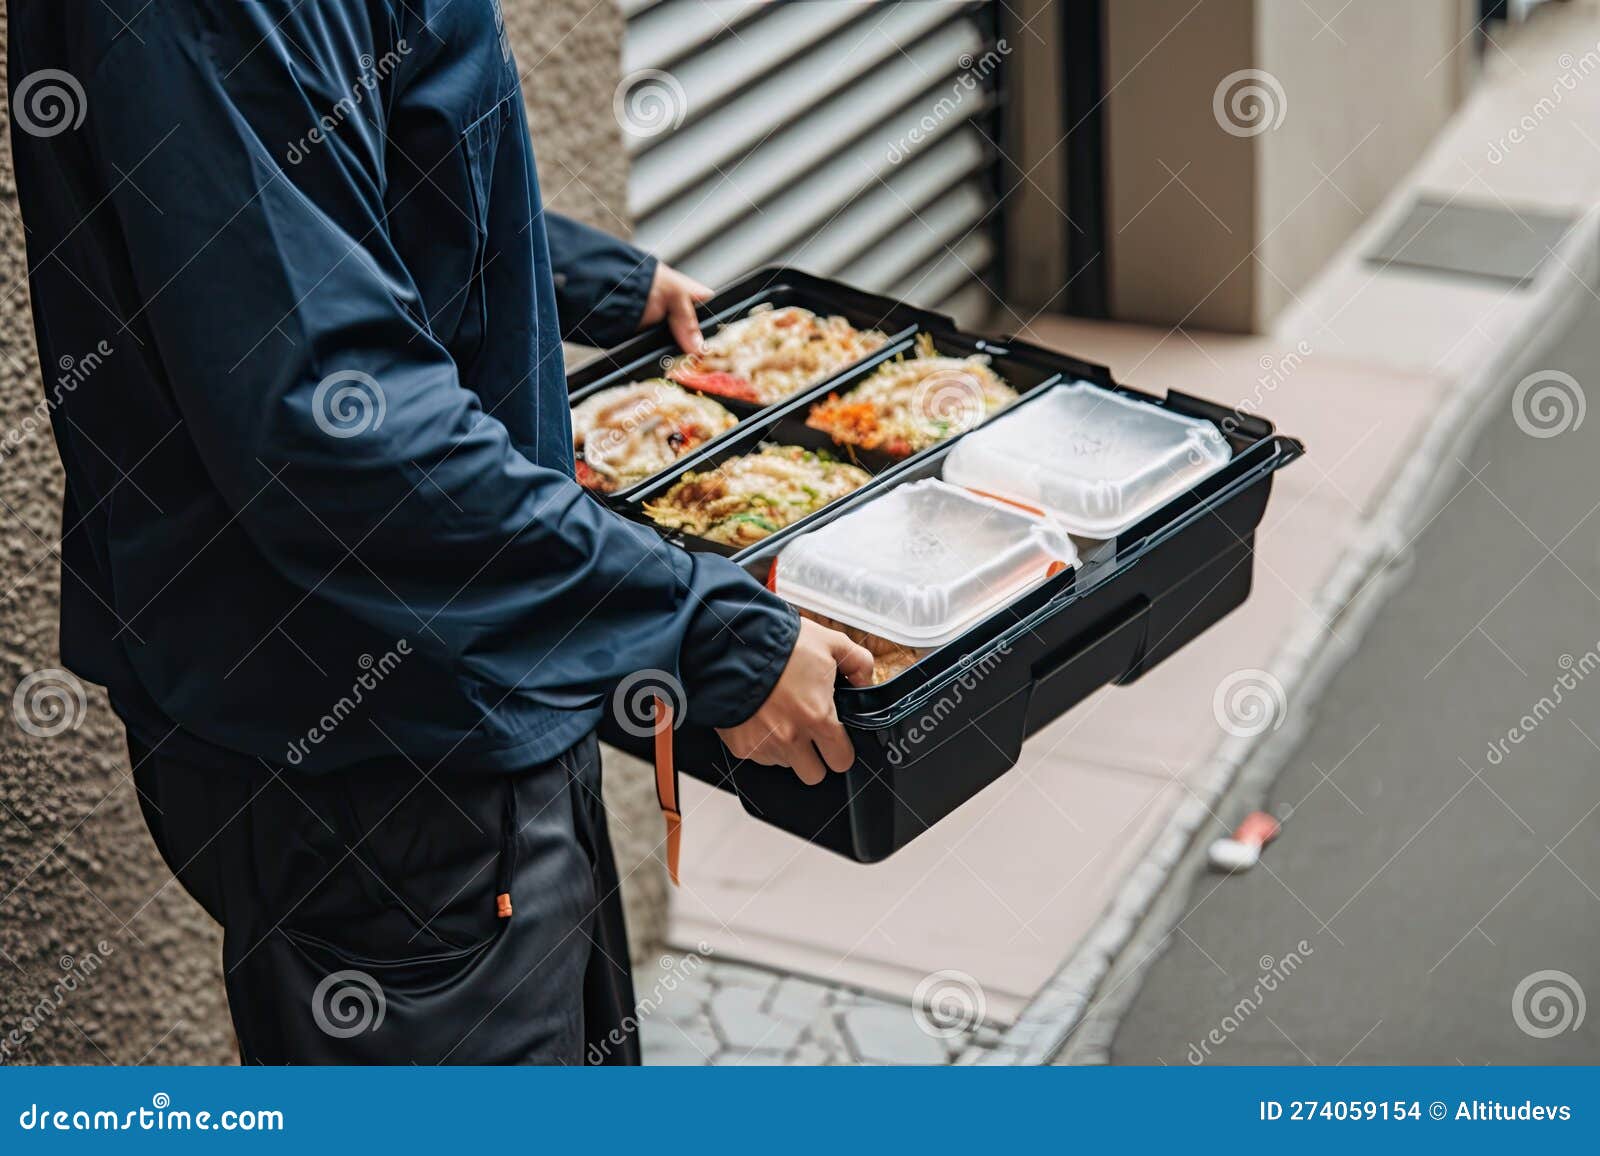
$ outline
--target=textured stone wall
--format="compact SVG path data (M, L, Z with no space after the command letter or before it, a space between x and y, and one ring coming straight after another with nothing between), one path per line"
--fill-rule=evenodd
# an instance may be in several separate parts
M171 881L145 831L128 771L122 730L97 688L89 687L79 725L51 738L26 733L14 723L9 699L25 677L57 666L58 565L50 550L60 530L60 463L48 429L38 428L0 462L0 690L7 701L0 703L0 1063L219 1063L235 1056L219 969L220 936L197 906ZM504 0L526 88L543 179L551 205L617 232L624 230L626 162L611 110L623 21L610 0ZM0 433L27 426L43 393L31 329L23 243L9 149L9 99L0 111ZM665 892L652 852L659 824L643 768L611 759L608 788L638 951L647 951L659 930ZM5 15L0 11L0 71L4 70Z

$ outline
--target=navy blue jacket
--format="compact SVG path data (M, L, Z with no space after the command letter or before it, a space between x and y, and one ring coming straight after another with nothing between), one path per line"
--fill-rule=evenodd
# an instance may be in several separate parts
M636 330L655 261L600 233L542 210L518 75L497 0L37 0L9 5L12 135L46 398L65 471L61 654L73 671L107 687L119 715L148 745L258 758L324 772L401 751L420 767L515 768L555 756L595 726L619 682L646 669L682 679L690 720L719 727L747 719L777 680L798 631L795 614L725 559L687 554L606 511L575 483L561 339L612 344Z

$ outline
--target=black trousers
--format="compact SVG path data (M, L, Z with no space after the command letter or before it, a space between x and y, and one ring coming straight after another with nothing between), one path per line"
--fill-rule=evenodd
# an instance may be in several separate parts
M255 771L189 766L129 738L135 780L154 840L177 879L224 928L223 971L243 1062L267 1064L638 1063L634 1000L618 882L600 792L599 744L592 735L558 758L517 775L436 775L398 755L391 765L318 777L262 764Z

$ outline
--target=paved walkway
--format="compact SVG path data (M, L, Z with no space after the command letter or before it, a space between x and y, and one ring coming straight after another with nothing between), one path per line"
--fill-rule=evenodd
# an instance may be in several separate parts
M642 969L635 974L640 1000L640 1026L645 1062L655 1064L779 1065L892 1064L942 1065L955 1061L969 1046L992 1047L999 1039L998 1029L960 1019L941 1024L916 1014L904 1003L882 1000L854 990L736 964L715 962L693 955L668 955L658 960L656 970Z
M1111 365L1119 379L1158 392L1177 387L1230 405L1249 404L1308 442L1311 454L1284 474L1258 537L1257 588L1246 606L1136 685L1102 691L1030 743L1018 768L887 863L859 868L747 819L733 799L705 789L688 797L683 889L674 896L670 941L706 945L703 984L717 995L752 980L720 981L733 959L767 967L760 996L725 1000L730 1016L780 1022L779 975L808 975L839 992L820 1019L837 1027L854 1000L869 999L905 1050L933 1054L902 1031L918 1023L909 1006L930 975L956 970L976 980L981 1023L964 1052L938 1041L963 1062L1044 1062L1107 997L1137 991L1120 957L1166 894L1161 887L1258 743L1222 734L1211 693L1232 672L1261 669L1284 681L1292 708L1278 741L1297 739L1332 660L1359 641L1352 610L1371 575L1392 569L1414 531L1412 515L1439 500L1454 437L1473 424L1481 396L1537 366L1522 363L1539 335L1593 293L1600 160L1600 84L1578 84L1514 150L1491 165L1484 151L1543 98L1569 64L1593 51L1600 32L1593 5L1577 5L1491 57L1485 81L1410 176L1264 337L1240 338L1043 318L1032 326L1035 339ZM1419 196L1511 209L1524 205L1570 213L1578 222L1535 285L1522 289L1370 265L1363 256ZM739 1054L795 1059L828 1034L783 1033L784 1047L747 1049L748 1026L729 1031L711 995L672 993L644 1023L656 1057L736 1063ZM1543 549L1504 532L1483 547L1498 565L1500 544L1531 568ZM1494 636L1538 684L1539 653ZM1263 967L1297 948L1298 941L1259 947L1252 960ZM829 1054L859 1060L865 1027ZM1309 906L1337 930L1338 900ZM1217 979L1249 972L1218 956ZM1500 791L1537 832L1533 810ZM1466 578L1439 578L1439 588L1467 591ZM1524 499L1506 503L1538 530ZM1325 784L1311 800L1342 799ZM1243 885L1274 885L1268 871Z

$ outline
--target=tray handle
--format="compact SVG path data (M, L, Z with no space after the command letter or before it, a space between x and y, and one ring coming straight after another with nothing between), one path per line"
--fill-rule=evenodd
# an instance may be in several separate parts
M1074 640L1069 648L1047 657L1034 665L1034 695L1052 691L1060 681L1071 675L1087 684L1080 697L1114 680L1133 666L1144 646L1147 620L1151 604L1148 598L1141 596L1100 623L1089 633Z

